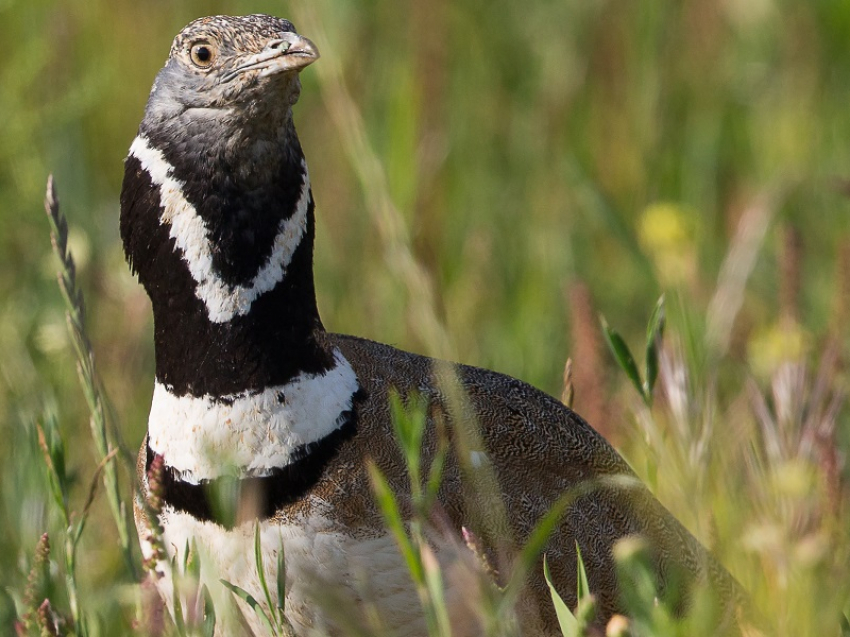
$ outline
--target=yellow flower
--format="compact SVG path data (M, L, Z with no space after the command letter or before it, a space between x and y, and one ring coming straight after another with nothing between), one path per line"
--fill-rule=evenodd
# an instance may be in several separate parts
M755 332L748 341L747 350L750 365L756 375L762 378L769 378L783 363L791 361L798 361L806 355L808 340L806 332L796 323L790 324L778 322Z
M638 238L641 246L654 263L658 277L662 285L673 287L683 284L693 277L696 265L694 250L695 226L693 213L678 204L660 201L645 208L639 221Z

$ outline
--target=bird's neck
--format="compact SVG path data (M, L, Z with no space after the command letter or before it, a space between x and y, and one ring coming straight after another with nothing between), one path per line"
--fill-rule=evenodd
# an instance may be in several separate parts
M151 299L154 314L156 382L148 426L148 460L161 456L170 476L164 498L168 505L206 520L210 515L203 485L229 476L254 480L264 494L260 514L269 515L313 484L336 448L356 431L354 412L360 385L351 364L328 341L316 308L312 268L314 213L308 173L298 142L271 154L263 143L238 147L238 140L223 138L220 144L203 144L201 153L190 146L201 134L156 136L140 131L127 158L121 200L121 231L126 254Z
M271 161L259 151L255 155L241 153L241 163L221 153L182 152L142 131L133 144L126 163L122 205L122 232L128 257L151 298L154 318L157 381L175 395L226 397L285 385L300 376L325 373L337 366L332 349L327 345L316 305L312 269L314 219L309 177L300 147L294 146Z

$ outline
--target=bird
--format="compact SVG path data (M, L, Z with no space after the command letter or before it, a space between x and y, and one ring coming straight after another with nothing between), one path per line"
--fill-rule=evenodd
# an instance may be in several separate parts
M173 613L176 572L191 546L208 559L211 584L225 579L265 604L253 547L260 541L265 579L285 597L285 610L295 634L345 634L346 622L368 624L371 615L396 636L425 635L426 626L416 589L375 497L370 467L380 470L406 521L412 514L411 480L394 433L393 404L422 404L426 422L421 445L424 467L444 462L426 545L448 574L454 564L484 564L495 585L503 585L518 552L548 512L572 492L543 548L554 585L571 607L576 605L577 546L580 550L600 623L624 611L613 554L617 541L639 535L646 540L661 590L680 572L689 580L708 582L724 600L737 597L738 584L719 563L641 484L626 461L584 419L556 399L519 380L490 370L439 361L358 337L327 332L318 313L313 275L314 203L307 164L292 117L301 91L300 73L319 58L318 47L282 17L256 15L203 17L188 24L174 39L166 64L155 78L137 134L126 157L120 201L120 233L127 261L151 300L154 328L155 376L147 431L138 456L137 527L144 557L154 561L155 585ZM518 611L524 634L560 635L540 556L528 571ZM446 601L456 634L483 634L473 620L463 619L470 586L446 576ZM236 511L228 516L216 508L214 493L236 488ZM493 480L472 498L463 482L481 468ZM331 593L354 609L342 616L320 596ZM257 636L268 629L248 610L243 619ZM462 537L483 548L470 552Z

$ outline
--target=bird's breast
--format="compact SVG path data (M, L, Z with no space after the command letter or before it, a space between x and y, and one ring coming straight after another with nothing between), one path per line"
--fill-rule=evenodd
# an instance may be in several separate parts
M255 533L259 532L263 574L273 601L277 599L278 565L281 558L285 567L285 608L287 617L299 635L312 634L317 628L321 634L340 634L338 627L361 623L362 628L368 624L364 609L371 609L383 626L400 634L423 635L427 632L419 600L406 564L393 537L385 531L366 531L340 527L337 521L318 513L284 523L270 519L256 526L250 522L229 530L208 521L200 521L188 514L166 510L161 516L169 562L161 561L156 568L161 575L155 583L173 614L174 582L180 580L179 569L184 562L186 547L194 547L200 556L200 579L215 596L221 580L240 587L267 608L255 555ZM254 610L239 604L255 635L266 635L267 631ZM178 592L177 598L188 606L192 598ZM150 556L150 548L142 534L143 553ZM464 598L449 585L450 598ZM227 635L226 617L217 631ZM464 620L458 619L456 627L461 629ZM464 629L459 634L473 634ZM457 616L461 608L452 613Z

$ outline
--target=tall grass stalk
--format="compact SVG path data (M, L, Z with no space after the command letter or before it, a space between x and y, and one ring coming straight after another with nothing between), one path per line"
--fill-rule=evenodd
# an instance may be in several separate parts
M410 230L390 194L384 169L372 145L361 113L345 84L343 70L338 58L328 55L316 69L322 94L351 165L356 172L367 207L372 216L374 227L378 230L387 264L407 288L408 317L414 332L430 355L452 359L456 351L451 338L436 310L436 298L433 281L427 270L414 255ZM329 51L333 50L316 7L308 2L292 6L296 21L315 38L320 50Z
M93 348L86 331L84 299L77 283L74 259L68 248L68 226L66 218L60 210L52 174L48 179L45 200L45 208L50 226L50 235L54 253L60 263L57 279L65 304L67 323L76 358L80 386L90 412L90 429L98 462L102 464L102 475L109 505L118 533L118 538L126 566L133 578L137 578L137 570L130 543L129 519L124 500L121 495L116 467L116 457L118 450L112 442L106 420L103 397L96 371Z

